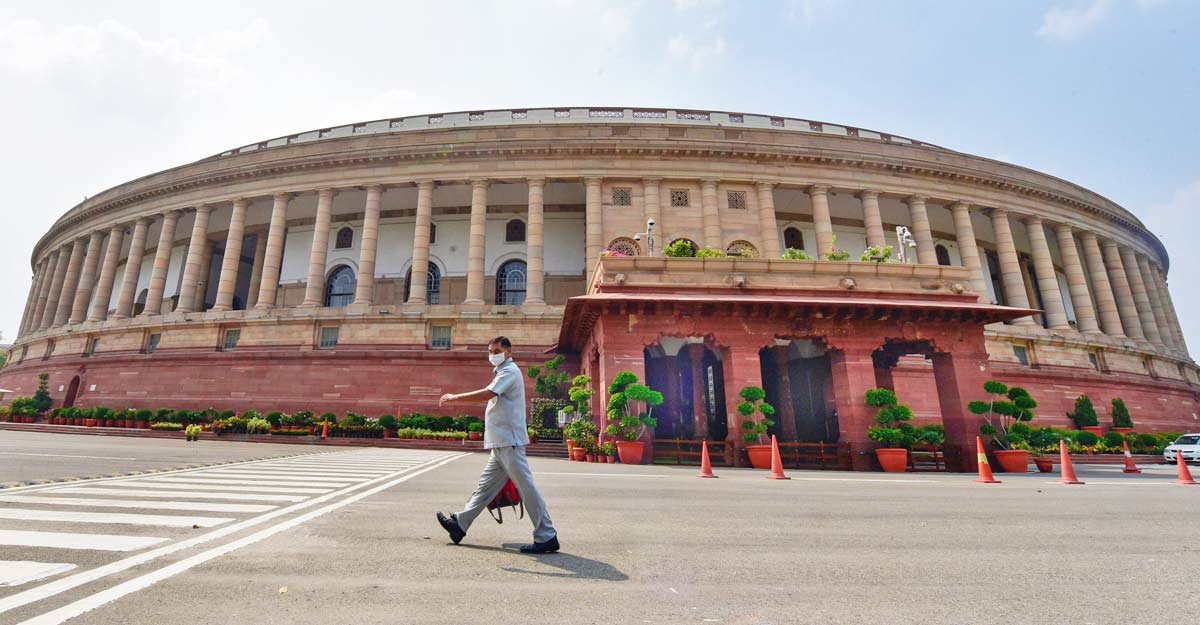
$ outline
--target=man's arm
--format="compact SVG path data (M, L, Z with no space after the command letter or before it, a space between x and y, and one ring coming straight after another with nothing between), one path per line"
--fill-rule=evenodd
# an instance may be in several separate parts
M487 402L498 394L488 388L478 390L459 394L447 393L440 397L439 406L449 403L456 402Z

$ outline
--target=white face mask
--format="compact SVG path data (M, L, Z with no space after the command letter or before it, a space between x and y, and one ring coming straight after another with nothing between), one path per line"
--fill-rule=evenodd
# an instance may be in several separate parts
M503 363L506 359L505 353L500 353L498 354L489 354L488 358L490 363L494 366L498 366Z

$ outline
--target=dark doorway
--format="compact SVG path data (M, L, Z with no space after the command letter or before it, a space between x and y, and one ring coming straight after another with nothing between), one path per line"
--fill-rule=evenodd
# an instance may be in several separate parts
M671 347L678 350L673 356L665 353L662 345L651 345L645 349L645 365L647 384L664 394L664 404L655 410L656 421L655 438L720 441L726 438L729 430L726 418L724 379L721 361L712 349L700 343L689 343Z
M789 371L796 424L797 440L801 442L820 442L833 443L839 440L839 427L835 409L831 408L828 399L830 395L831 363L829 354L816 357L789 361Z
M79 377L75 376L70 383L63 403L63 407L69 407L73 406L76 400L80 383L81 382Z

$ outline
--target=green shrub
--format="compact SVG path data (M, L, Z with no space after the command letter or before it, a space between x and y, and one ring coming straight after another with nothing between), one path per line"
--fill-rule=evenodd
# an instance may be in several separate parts
M557 355L546 361L540 366L532 366L527 369L527 376L535 381L534 388L535 393L551 399L562 399L566 397L566 388L569 374L561 368L566 359L561 355Z
M586 418L590 418L590 401L593 395L590 376L583 374L575 376L572 380L572 385L568 390L568 397L574 408L574 412L579 415Z
M829 261L844 261L849 260L850 256L848 251L836 247L836 235L834 235L831 243L831 247L830 251L824 254L824 258Z
M704 247L696 252L696 258L723 258L727 255L721 250L710 247Z
M794 248L787 248L780 257L787 260L813 260L813 257L801 250Z
M1124 437L1120 432L1108 431L1103 437L1104 444L1110 447L1117 448L1121 448L1122 444L1124 441Z
M185 426L181 423L175 422L157 422L151 425L151 429L155 430L178 431L183 430Z
M1093 405L1089 397L1085 393L1076 398L1073 412L1067 413L1067 415L1075 424L1077 428L1096 426L1098 425L1098 418Z
M1094 446L1099 442L1100 438L1099 436L1092 432L1086 431L1080 431L1077 440L1075 441L1085 446Z
M683 239L679 239L669 244L664 250L664 255L668 257L695 257L697 253L695 246L690 241Z
M232 410L224 410L216 414L217 418L227 419L233 417L237 415L236 411Z
M387 430L395 430L397 427L397 420L395 416L390 414L384 414L379 417L377 421L379 425Z
M154 416L150 418L152 422L169 422L176 411L174 409L166 408L160 408L155 411Z
M989 380L983 384L984 391L991 396L985 401L970 401L967 406L970 412L984 417L985 423L980 425L979 431L982 435L991 437L992 442L1001 449L1020 449L1029 447L1030 443L1024 438L1031 430L1013 430L1017 424L1030 421L1034 416L1032 409L1037 407L1037 403L1026 390L1020 387L1009 387L1001 382Z
M52 403L48 388L48 381L49 375L45 373L38 374L38 387L31 399L31 407L38 413L43 413L49 409Z
M892 246L888 245L882 246L869 246L860 256L860 261L865 262L889 262L891 258Z
M332 425L337 422L337 415L332 412L325 412L318 418L317 422L322 423L327 422Z
M366 417L353 412L348 411L338 422L343 425L350 426L366 425Z
M748 444L752 443L763 444L762 437L776 422L769 418L776 413L773 406L763 400L766 395L764 390L757 386L746 386L739 390L739 396L742 400L736 406L737 411L745 420L741 423L743 431L742 438ZM756 412L763 416L757 419L752 418Z
M654 407L662 404L664 399L661 393L639 383L636 375L629 371L619 371L609 387L610 399L607 409L607 416L611 422L605 430L608 434L626 441L637 441L646 429L655 427L657 421L651 416Z
M193 411L183 409L179 409L174 412L171 418L173 422L184 424L190 423L196 420L196 418Z
M565 438L577 442L596 437L599 433L599 429L591 419L585 418L579 418L566 423L562 431Z
M137 409L134 414L134 419L140 421L150 421L154 414L155 413L148 409Z
M271 425L266 419L259 418L246 419L245 430L247 434L264 434L269 432L271 428Z
M909 406L899 403L896 394L890 389L880 387L865 391L865 403L879 408L874 418L875 424L868 428L868 437L886 448L908 448L918 441L917 430L908 421L912 420L913 412ZM925 440L936 440L939 434L933 430L923 433L922 445ZM944 429L940 434L944 440Z
M481 421L476 423L470 423L468 431L471 432L484 432L484 425Z
M438 431L454 431L455 419L453 416L445 415L434 417L431 429Z
M1117 397L1111 400L1112 406L1112 423L1113 427L1130 428L1134 427L1130 413L1124 402L1121 398Z
M313 411L304 410L294 412L290 415L292 418L293 424L298 425L314 425L316 421Z
M114 419L116 415L112 409L104 406L97 406L92 408L92 418L99 420L107 420Z
M268 422L277 427L281 425L284 415L281 411L271 411L265 417Z

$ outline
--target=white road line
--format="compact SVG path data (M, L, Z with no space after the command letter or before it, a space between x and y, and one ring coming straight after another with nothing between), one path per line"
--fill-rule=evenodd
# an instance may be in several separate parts
M141 479L141 481L159 484L195 484L243 486L260 486L264 487L271 486L287 488L305 488L306 482L295 483L283 481L221 478L210 476L208 477L184 478L166 477L160 478L154 477ZM349 485L358 480L347 482L333 482L307 483L311 487L317 487L329 490Z
M20 623L19 625L58 625L74 617L94 609L223 555L265 539L313 519L409 480L417 476L440 467L464 455L459 454L428 465L423 468L383 483L325 506L264 529L243 538L218 546L162 568L140 576ZM5 604L23 593L0 600L0 613L8 609Z
M110 457L102 456L80 455L50 454L31 453L11 452L0 452L0 455L31 456L36 457L48 457L71 458L101 459L120 460L137 460L137 458L129 457Z
M239 513L257 513L267 511L278 507L273 505L196 502L137 500L110 500L95 498L75 498L20 495L8 496L0 495L0 503L21 503L42 505L77 506L193 511Z
M21 585L26 583L65 572L76 568L77 564L65 563L51 563L27 561L0 561L0 587L9 587Z
M31 547L43 547L69 549L109 551L134 551L167 541L167 538L114 535L104 534L72 533L9 530L0 530L0 545Z
M281 493L310 494L320 494L334 490L333 485L318 485L322 488L303 487L299 485L282 487L225 485L213 484L180 484L146 480L147 481L130 481L121 483L118 487L123 488L192 491L203 492L207 491L220 492ZM338 484L335 486L343 486L347 484Z
M0 519L59 522L117 524L174 527L190 527L194 525L202 527L214 527L228 523L237 519L231 518L120 513L84 512L0 507Z
M269 473L257 471L252 472L248 471L226 472L207 471L194 475L213 478L220 477L243 478L257 478L269 480L295 482L328 482L337 485L351 483L361 478L333 477L323 477ZM371 478L377 476L367 476L361 479Z
M335 471L313 470L292 470L284 468L264 467L253 470L253 473L266 477L291 477L327 479L339 479L344 480L358 478L370 478L385 474L390 471ZM229 471L217 469L209 471L209 473L222 475L238 473L242 473L245 471Z
M177 499L220 499L236 501L263 501L286 502L298 502L310 498L304 495L262 494L213 492L185 492L161 490L157 491L136 491L87 486L88 487L68 487L56 489L52 492L59 493L93 495L102 495L128 497L143 497Z
M391 478L395 474L359 484L240 522L220 528L190 539L174 543L50 582L0 599L0 615L19 607L57 595L68 590L177 552L211 541L283 516L377 484ZM461 453L444 458L432 459L420 467L412 469L389 483L384 488L440 467L467 454ZM70 608L77 608L78 604L69 604L61 609L70 612ZM70 618L65 612L59 612L63 621ZM112 596L110 601L136 589ZM38 618L45 618L55 613L47 613ZM85 607L79 613L93 608Z
M416 465L413 463L380 465L369 465L365 466L358 463L348 463L346 464L272 464L269 468L276 469L298 470L309 471L329 471L362 472L387 471L414 466Z

